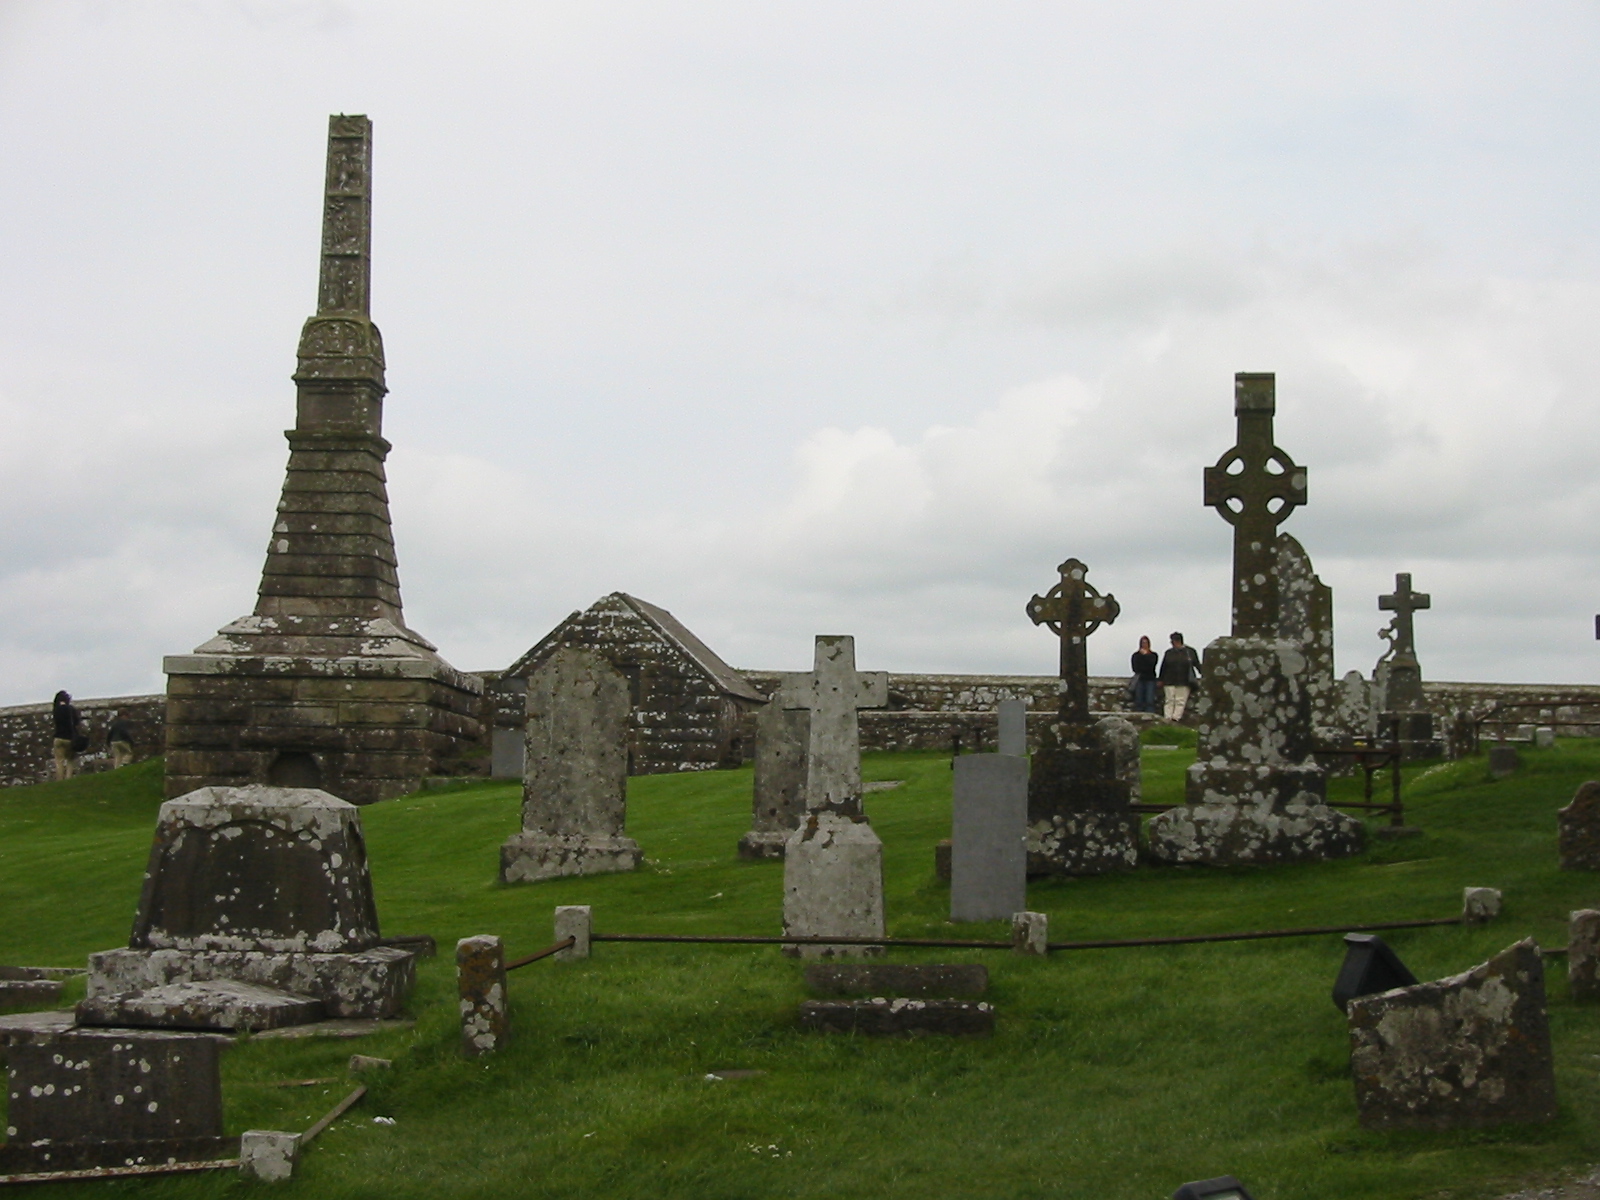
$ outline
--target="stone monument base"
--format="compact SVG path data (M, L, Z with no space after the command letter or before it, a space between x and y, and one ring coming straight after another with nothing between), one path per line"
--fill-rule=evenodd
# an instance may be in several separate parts
M1361 821L1324 804L1325 777L1313 763L1291 766L1251 766L1205 763L1190 767L1188 791L1200 799L1152 818L1148 831L1150 856L1169 863L1225 865L1321 860L1358 854L1365 848L1365 828Z
M1424 711L1382 712L1378 718L1379 739L1398 743L1402 751L1402 761L1408 763L1445 757L1444 742L1437 734L1433 713Z
M785 846L793 831L784 830L766 831L750 830L741 837L737 850L738 856L742 859L752 860L771 859L782 859L785 855Z
M1114 809L1086 809L1074 812L1056 813L1049 819L1030 822L1026 831L1027 875L1033 877L1101 874L1136 868L1138 861L1140 819L1138 814Z
M789 839L785 849L784 896L784 934L791 936L882 937L885 933L881 841L867 822L827 813L813 813ZM881 952L882 947L808 945L783 947L786 954L808 958L825 958Z
M500 878L503 883L528 882L552 878L632 871L638 868L642 860L642 853L636 841L630 838L580 835L558 836L525 830L502 844Z

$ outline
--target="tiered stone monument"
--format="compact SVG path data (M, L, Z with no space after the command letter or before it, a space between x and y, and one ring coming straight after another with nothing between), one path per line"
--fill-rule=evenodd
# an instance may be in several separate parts
M813 672L785 674L772 704L809 713L804 818L785 844L784 927L785 936L879 937L885 934L881 842L869 824L862 805L858 708L888 705L888 673L856 671L853 637L818 635L815 645ZM862 952L862 947L806 945L792 948L803 957L825 957Z
M806 763L809 745L810 715L808 710L784 708L776 698L764 706L756 715L752 819L752 827L738 843L738 856L749 859L782 858L787 840L798 829L805 812Z
M359 805L412 791L437 763L478 738L479 681L454 670L403 618L383 467L390 445L380 434L385 387L382 338L369 316L371 123L362 115L330 118L318 313L307 321L300 338L296 426L286 434L291 448L288 467L254 613L227 625L192 654L167 657L166 794L170 799L206 786L260 783L322 788Z
M411 989L415 952L381 943L357 808L320 790L257 786L203 789L162 805L129 947L90 955L86 997L76 1008L82 1025L204 1029L264 1029L334 1018L389 1018L397 1015Z
M1044 596L1035 595L1026 606L1033 623L1047 625L1060 639L1060 680L1057 718L1045 727L1031 762L1028 791L1028 873L1035 875L1072 875L1104 873L1137 866L1139 818L1129 807L1129 785L1118 773L1115 747L1090 714L1086 649L1087 638L1102 624L1112 624L1121 609L1112 594L1102 595L1086 581L1087 566L1074 557L1059 565L1060 581Z
M1379 609L1395 613L1389 626L1379 634L1391 643L1375 672L1375 680L1381 677L1382 708L1378 715L1378 735L1385 740L1400 742L1407 760L1440 757L1444 750L1435 730L1433 714L1426 707L1420 667L1415 648L1414 612L1431 608L1431 595L1412 590L1410 573L1396 573L1394 593L1379 596Z
M630 703L627 679L597 652L565 647L548 657L529 679L527 693L527 744L521 831L501 846L501 882L523 882L565 876L636 870L642 858L637 842L625 835L627 771L627 731Z
M1148 833L1152 856L1171 862L1225 864L1322 859L1360 852L1364 844L1363 824L1325 805L1325 775L1312 758L1312 710L1308 679L1310 664L1300 644L1279 637L1281 613L1276 562L1276 528L1307 497L1306 472L1274 444L1275 382L1272 374L1239 374L1235 381L1238 443L1205 472L1205 499L1234 529L1232 635L1212 641L1205 652L1203 686L1197 705L1199 754L1186 779L1186 805L1152 818Z

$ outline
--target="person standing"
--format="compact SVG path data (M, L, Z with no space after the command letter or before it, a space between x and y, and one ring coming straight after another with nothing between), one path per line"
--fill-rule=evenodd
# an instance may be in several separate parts
M53 754L55 779L59 781L71 778L75 772L75 757L79 750L79 729L80 719L77 709L72 705L70 694L63 690L57 692L54 698L52 708L54 738L53 743Z
M106 741L113 758L113 770L130 764L133 760L132 732L129 723L121 716L120 712L112 712L107 730Z
M1170 722L1182 721L1192 688L1201 675L1199 654L1192 648L1186 645L1181 632L1173 632L1170 638L1171 646L1163 655L1158 675L1164 697L1164 718Z
M1149 636L1140 636L1138 650L1130 657L1133 676L1133 711L1156 713L1158 655L1153 651Z

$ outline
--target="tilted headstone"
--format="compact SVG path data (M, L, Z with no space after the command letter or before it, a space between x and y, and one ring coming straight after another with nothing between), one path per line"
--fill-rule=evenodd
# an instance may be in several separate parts
M1170 862L1224 865L1333 858L1361 852L1365 826L1325 804L1326 774L1314 761L1310 663L1301 645L1278 636L1282 614L1277 573L1277 528L1307 497L1306 471L1274 444L1275 380L1271 374L1238 374L1234 385L1238 443L1205 472L1205 500L1234 528L1232 635L1214 640L1204 654L1201 693L1197 701L1198 753L1186 776L1186 805L1153 817L1148 831L1151 855Z
M1332 726L1338 690L1334 672L1333 591L1316 573L1310 558L1298 540L1288 533L1278 533L1275 558L1280 594L1278 636L1299 646L1306 659L1305 686L1310 702L1313 727Z
M882 845L862 809L858 709L888 705L888 673L856 671L853 637L820 635L816 639L812 673L784 675L775 703L809 712L810 722L806 764L805 817L785 846L784 899L784 935L878 937L884 934ZM862 947L807 945L793 948L804 957L827 957L864 952Z
M954 763L951 857L950 919L955 922L1009 920L1012 914L1026 909L1028 786L1028 762L1024 757L1001 754L980 754L959 756Z
M1557 1104L1541 953L1529 938L1506 949L1483 964L1451 978L1353 999L1348 1008L1352 1067L1360 1124L1369 1129L1433 1129L1478 1128L1510 1122L1540 1122L1555 1119Z
M1569 994L1573 1000L1589 1001L1600 999L1600 910L1585 909L1570 912L1567 958Z
M1090 716L1086 640L1102 624L1112 624L1121 608L1110 593L1103 595L1086 581L1087 567L1074 557L1058 566L1060 580L1043 596L1035 595L1026 607L1034 624L1045 624L1060 640L1060 701L1055 720L1044 728L1031 762L1028 804L1028 872L1034 875L1084 875L1132 868L1137 864L1139 817L1129 810L1129 788L1118 772L1115 748Z
M162 804L129 948L91 954L85 999L76 1008L83 1024L226 1029L263 1029L332 1017L391 1018L401 1009L413 983L415 950L381 945L358 808L320 790L258 786L204 789Z
M225 1148L219 1054L225 1043L215 1035L129 1030L77 1029L53 1035L32 1035L12 1042L8 1048L7 1142L0 1149L0 1174L131 1166L220 1157Z
M1394 593L1379 596L1379 610L1394 612L1391 624L1379 634L1391 643L1379 665L1384 675L1382 687L1382 706L1378 713L1378 735L1384 739L1401 743L1406 760L1440 757L1443 747L1435 732L1433 715L1427 708L1415 643L1414 612L1431 608L1431 596L1412 590L1410 573L1396 573Z
M500 879L506 883L635 870L643 857L636 841L625 835L627 771L628 767L627 736L630 702L627 680L598 653L565 647L551 655L529 679L527 694L527 751L521 831L502 845Z
M1570 802L1558 812L1558 845L1561 870L1600 871L1600 781L1588 781L1579 786Z
M809 749L810 711L787 708L776 698L757 712L755 739L752 827L739 841L738 855L746 859L783 858L786 841L798 829L805 812L806 757Z

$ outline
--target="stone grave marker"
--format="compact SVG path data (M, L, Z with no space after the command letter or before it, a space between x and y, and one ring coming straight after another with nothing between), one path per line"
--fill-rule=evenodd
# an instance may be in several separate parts
M1529 938L1506 949L1483 964L1451 978L1353 999L1348 1008L1352 1066L1360 1124L1369 1129L1435 1129L1478 1128L1509 1122L1543 1122L1556 1118L1557 1104L1541 953Z
M476 1057L495 1052L503 1047L509 1034L508 992L503 941L497 936L479 935L459 940L457 947L458 1004L461 1024L460 1050L464 1057Z
M785 708L776 698L763 707L756 715L752 827L739 841L738 855L745 859L782 858L787 839L799 828L805 809L806 758L809 746L810 710Z
M1574 911L1570 914L1567 962L1569 993L1574 1000L1589 1001L1600 999L1600 910L1587 909Z
M1488 769L1492 778L1499 779L1507 777L1515 772L1521 765L1520 757L1515 747L1501 743L1490 747L1488 754Z
M1556 740L1556 730L1550 726L1539 726L1534 729L1533 741L1536 748L1545 749L1554 748Z
M256 786L206 788L162 804L129 947L90 955L86 997L76 1007L82 1025L265 1030L332 1017L382 1019L398 1014L412 986L416 950L381 944L357 807L319 790Z
M1580 785L1569 804L1558 811L1558 844L1561 870L1600 871L1600 781L1589 781Z
M1314 727L1332 726L1339 689L1334 672L1333 592L1315 572L1311 559L1297 539L1287 533L1278 533L1274 560L1281 592L1277 636L1299 646L1307 662L1304 678Z
M1271 374L1238 374L1234 383L1238 443L1205 472L1205 499L1233 528L1233 620L1231 636L1217 639L1204 652L1202 690L1195 709L1198 720L1198 754L1186 778L1186 805L1153 817L1149 827L1150 853L1167 862L1224 865L1333 858L1358 853L1364 846L1363 823L1325 805L1326 775L1313 758L1311 665L1301 644L1280 637L1282 610L1277 571L1277 528L1307 497L1306 471L1274 444L1275 380Z
M954 760L951 859L950 919L955 922L1006 920L1026 907L1029 764L1025 757L1002 754L963 755Z
M1378 715L1378 732L1384 739L1401 742L1407 760L1438 757L1444 752L1435 731L1433 714L1427 709L1420 666L1415 649L1414 612L1431 608L1431 596L1413 590L1410 573L1396 573L1394 593L1379 596L1379 610L1394 612L1391 624L1379 634L1391 643L1381 662L1386 668L1382 708Z
M785 845L784 900L784 935L875 937L884 935L882 844L868 822L862 806L858 709L888 705L888 673L856 671L853 637L821 634L815 640L814 669L808 674L785 674L774 702L785 708L807 711L810 719L806 762L805 817ZM804 957L826 957L864 952L862 947L807 945L790 949Z
M1117 778L1127 786L1129 802L1139 803L1142 795L1142 746L1139 729L1125 718L1114 714L1110 714L1097 719L1095 725L1101 736L1113 751Z
M1027 756L1026 704L1022 699L1011 698L1000 701L997 710L997 753L1004 756L1023 757Z
M631 710L627 680L605 659L594 651L565 647L552 654L529 678L527 693L527 749L521 831L502 845L500 879L506 883L635 870L643 857L636 841L625 835L627 771L627 727Z
M1072 557L1058 567L1059 581L1043 596L1035 595L1026 607L1030 619L1057 634L1060 644L1060 699L1056 719L1045 728L1031 762L1028 793L1028 872L1034 875L1083 875L1130 869L1137 864L1139 818L1129 810L1129 787L1118 774L1115 748L1090 716L1086 640L1101 625L1113 623L1121 609L1113 595L1101 593L1086 581L1087 565Z

